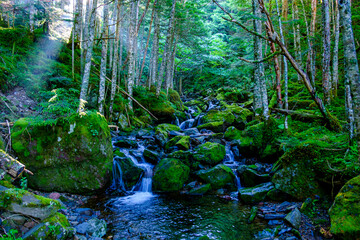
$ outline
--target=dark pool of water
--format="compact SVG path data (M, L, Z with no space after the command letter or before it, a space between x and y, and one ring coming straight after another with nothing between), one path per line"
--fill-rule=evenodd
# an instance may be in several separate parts
M178 196L158 195L145 192L139 192L134 195L125 197L107 198L103 199L100 203L98 201L96 208L100 209L106 215L106 219L108 223L109 233L115 239L197 239L203 236L207 236L211 239L255 239L254 235L265 228L264 222L255 222L251 224L246 223L250 210L249 206L243 205L237 201L230 201L214 196L193 197L187 196Z

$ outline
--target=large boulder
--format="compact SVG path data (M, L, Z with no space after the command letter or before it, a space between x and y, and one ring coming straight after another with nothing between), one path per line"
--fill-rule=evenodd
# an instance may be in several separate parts
M331 226L330 231L341 239L349 240L356 239L360 239L360 188L360 176L357 176L346 183L341 189L335 198L334 202L329 211L331 222Z
M233 172L229 167L222 164L220 164L208 170L201 170L197 172L197 176L205 182L211 184L212 189L217 189L221 188L230 183L234 184L234 182L235 176Z
M183 163L177 159L166 158L161 160L155 168L153 180L153 187L154 191L174 192L178 191L183 188L184 183L186 182L189 176L190 168Z
M240 166L237 170L238 171L242 185L246 187L252 187L262 183L269 182L271 178L270 178L269 174L262 174L257 171L252 167L253 165L248 166L244 165Z
M130 158L126 157L120 157L116 156L113 160L118 162L121 167L122 172L122 176L125 186L128 190L131 190L133 186L135 186L141 176L144 172L144 170L136 166L132 160Z
M189 167L190 167L191 170L195 170L199 168L199 162L194 159L193 152L191 151L185 151L181 150L179 151L173 152L168 155L169 158L173 158L178 159L182 162Z
M30 187L41 190L86 194L90 194L107 186L111 177L111 173L113 158L110 130L106 120L101 114L93 112L86 112L88 113L74 114L66 118L60 118L55 121L43 122L27 119L20 119L15 122L12 133L13 148L17 154L20 160L34 175L28 177Z
M243 130L248 122L251 121L253 114L250 110L239 106L236 104L229 105L225 104L226 109L232 113L234 115L235 119L234 123L232 124L238 128Z
M222 145L218 143L207 142L203 144L198 146L194 149L195 151L194 155L193 155L195 160L203 164L213 166L219 163L224 159L226 152L225 147Z
M235 120L235 118L233 114L229 111L210 110L201 120L202 124L196 128L201 129L207 129L211 130L215 132L220 132L225 130L227 126L230 126Z
M239 189L239 197L244 203L249 204L254 204L265 200L266 197L268 192L274 188L274 186L270 181L269 183L265 183L258 185L254 187L249 188L245 188Z
M25 190L20 189L16 188L11 188L0 192L0 209L8 211L16 214L20 214L34 218L38 219L43 220L51 216L57 212L61 208L61 204L56 200L49 199L41 196L36 195Z

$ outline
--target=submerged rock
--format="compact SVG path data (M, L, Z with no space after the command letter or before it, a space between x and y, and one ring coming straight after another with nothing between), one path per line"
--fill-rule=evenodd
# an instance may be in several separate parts
M188 180L190 170L188 166L187 166L179 160L170 158L166 158L161 160L157 166L155 167L153 181L153 187L154 191L174 192L182 189L184 184Z
M212 189L216 190L223 187L229 183L234 183L235 176L231 169L223 164L220 164L208 170L202 170L197 172L197 176L205 182L211 184Z
M225 148L224 146L218 143L214 143L208 142L201 145L200 145L194 149L195 151L194 156L195 160L200 162L206 165L210 165L213 166L221 162L224 158L226 153Z
M260 202L265 200L267 193L274 188L274 185L270 182L266 183L265 183L249 188L245 188L239 189L239 197L244 203L248 204L252 204Z
M74 114L69 117L56 119L56 122L32 122L36 120L24 119L19 119L14 125L12 135L13 147L19 158L34 175L28 177L28 184L33 188L51 192L54 191L86 194L90 194L107 186L111 177L111 172L113 160L113 154L110 131L106 119L100 114L93 112L86 112L88 113Z
M336 196L333 204L329 210L329 213L331 221L331 225L330 232L342 239L348 240L355 239L360 239L360 200L360 176L354 178L349 181L344 185Z
M187 194L192 195L203 195L211 189L211 184L204 184L202 185L196 186L193 188L189 190Z
M101 219L93 218L83 223L76 226L76 232L82 234L86 235L93 238L99 238L103 237L106 233L107 227L105 220Z

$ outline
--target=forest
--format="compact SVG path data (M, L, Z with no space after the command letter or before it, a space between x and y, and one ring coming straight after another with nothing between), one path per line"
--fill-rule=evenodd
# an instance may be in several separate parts
M360 78L358 60L360 45L360 2L349 0L75 0L0 0L0 239L9 240L34 239L246 239L278 240L313 239L360 239Z

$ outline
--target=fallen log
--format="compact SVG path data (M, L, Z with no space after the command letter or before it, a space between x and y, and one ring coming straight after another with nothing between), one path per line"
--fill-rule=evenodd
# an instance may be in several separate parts
M25 165L21 163L2 150L0 150L0 169L1 169L11 176L11 177L15 179L19 177L25 169ZM3 178L3 176L0 177L1 178Z

